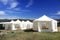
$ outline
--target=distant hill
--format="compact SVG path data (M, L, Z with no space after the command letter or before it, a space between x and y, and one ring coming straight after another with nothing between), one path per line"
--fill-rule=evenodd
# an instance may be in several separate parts
M0 19L0 22L10 22L12 20L16 21L17 19ZM29 20L29 21L33 22L34 19L19 19L21 21L25 21ZM60 22L60 19L54 19L56 20Z
M10 22L12 20L16 21L17 19L0 19L0 22ZM21 21L25 21L29 20L29 21L33 22L34 19L19 19Z

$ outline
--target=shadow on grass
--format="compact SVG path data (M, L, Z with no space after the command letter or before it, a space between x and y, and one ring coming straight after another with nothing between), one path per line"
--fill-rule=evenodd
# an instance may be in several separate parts
M32 29L27 29L23 31L26 32L39 32Z

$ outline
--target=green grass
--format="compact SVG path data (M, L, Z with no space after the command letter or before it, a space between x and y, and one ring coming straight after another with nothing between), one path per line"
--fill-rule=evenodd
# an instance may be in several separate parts
M36 32L28 32L16 31L12 32L14 31L10 31L6 34L0 35L0 40L60 40L60 32L50 33L40 32L42 33ZM6 30L6 32L7 32L7 31Z

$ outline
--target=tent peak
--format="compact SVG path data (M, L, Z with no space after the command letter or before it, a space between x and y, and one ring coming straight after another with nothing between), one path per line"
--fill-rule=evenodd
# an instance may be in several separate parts
M43 15L43 16L35 20L44 21L49 21L53 20L49 17L45 15Z
M10 23L14 23L16 21L12 20L11 19Z
M14 20L11 20L11 22L14 22Z
M17 21L20 21L18 18Z
M47 15L42 15L45 16Z
M21 22L19 19L15 21L18 23Z
M45 15L41 16L44 17L48 17Z

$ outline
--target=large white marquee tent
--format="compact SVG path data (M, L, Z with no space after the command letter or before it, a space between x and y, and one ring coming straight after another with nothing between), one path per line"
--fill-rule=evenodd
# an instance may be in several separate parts
M57 26L57 21L48 17L45 15L43 15L43 16L39 18L34 20L33 25L33 30L40 32L57 32L58 31Z

